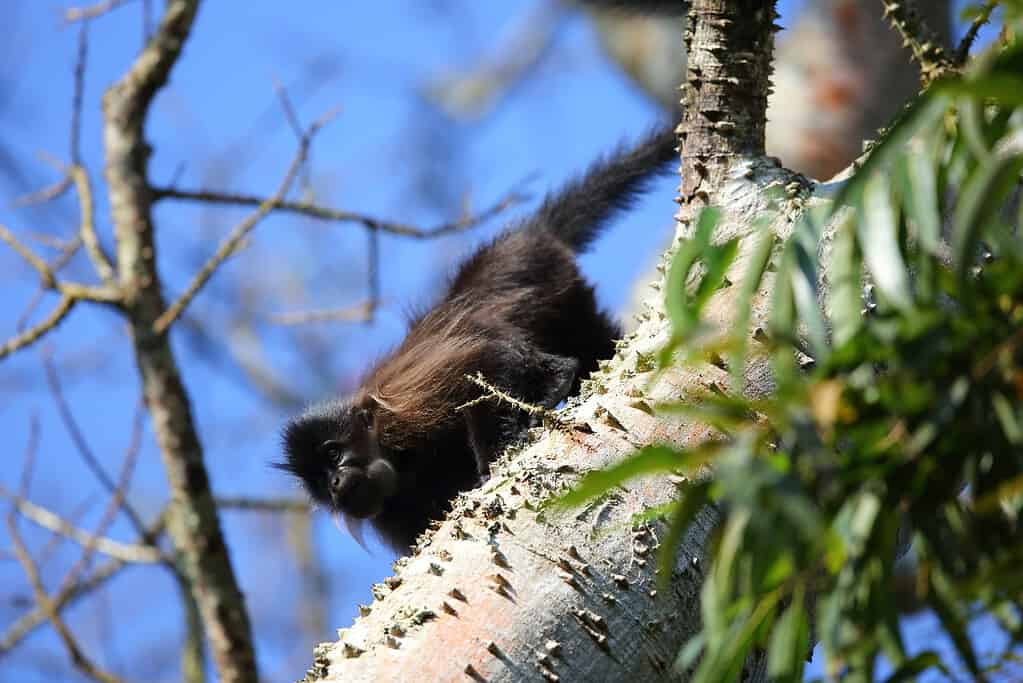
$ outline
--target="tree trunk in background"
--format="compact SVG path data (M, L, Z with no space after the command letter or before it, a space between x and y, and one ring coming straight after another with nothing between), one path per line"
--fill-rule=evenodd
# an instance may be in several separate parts
M882 4L857 0L810 0L797 18L784 17L785 29L779 36L775 65L774 92L770 99L767 132L767 153L780 158L786 167L814 178L830 178L861 153L861 141L872 138L919 88L919 72L895 31L882 20ZM645 93L667 110L678 106L678 84L685 69L685 52L678 49L682 19L624 16L621 11L590 11L605 51ZM946 44L951 36L951 9L949 0L918 3L919 12Z

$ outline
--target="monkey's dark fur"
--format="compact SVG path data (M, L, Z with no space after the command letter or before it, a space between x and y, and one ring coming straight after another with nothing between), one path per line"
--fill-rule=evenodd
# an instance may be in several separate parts
M665 129L645 137L635 148L594 164L585 175L545 200L534 215L496 238L462 264L440 303L413 321L403 343L373 367L353 395L315 405L288 423L283 432L285 459L279 466L301 479L313 500L349 518L369 519L385 541L397 550L406 551L431 520L440 519L457 493L478 485L488 476L490 462L531 423L528 415L512 406L492 400L459 411L458 407L480 396L482 389L464 377L480 373L494 386L526 402L552 408L579 387L581 377L597 368L598 360L611 357L619 328L597 307L593 290L579 273L574 255L587 247L613 215L629 206L651 177L677 159L674 131Z

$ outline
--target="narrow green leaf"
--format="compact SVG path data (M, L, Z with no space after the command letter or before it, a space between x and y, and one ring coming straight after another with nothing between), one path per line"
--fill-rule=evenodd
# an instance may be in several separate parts
M681 244L672 262L667 280L666 309L672 324L675 336L684 336L697 322L690 310L688 292L686 287L692 268L709 245L715 227L720 217L720 211L710 208L704 208L696 219L696 227L691 238Z
M886 174L877 173L868 180L864 189L863 206L858 227L859 240L865 261L877 290L891 303L901 310L911 309L912 303L909 274L901 252L898 236L898 214L892 201L890 183Z
M817 245L810 235L808 229L798 227L790 243L793 250L795 266L789 273L792 283L793 300L797 311L805 327L815 361L820 364L826 362L829 352L827 329L817 295L817 284L816 257ZM806 225L806 221L801 221L800 225Z
M928 603L934 611L946 632L952 641L958 654L976 680L985 681L986 677L982 674L980 665L967 632L964 621L960 616L956 598L953 594L948 580L939 569L933 568L930 573L930 590L928 594Z
M804 592L801 583L793 593L792 601L775 623L768 651L768 675L771 681L791 681L795 683L801 681L807 653L809 652L809 626L804 604Z
M922 248L929 254L941 255L941 231L940 202L937 186L937 162L932 145L922 139L913 143L902 158L905 176L909 182L903 192L906 213L913 221L917 229L917 237Z
M945 674L949 675L948 669L944 667L938 654L933 651L928 650L920 653L906 661L893 672L885 681L885 683L903 683L907 681L915 680L916 676L932 668L937 668Z
M769 323L773 340L778 341L773 350L771 358L772 368L779 384L783 386L789 384L797 373L795 364L793 331L796 327L795 309L793 301L792 280L787 275L794 267L795 256L787 243L776 272L772 296Z
M661 542L658 552L658 572L657 577L659 588L664 591L670 584L676 560L677 549L691 522L697 514L709 501L709 482L699 482L686 487L682 494L681 500L677 501L669 519L667 534Z
M735 258L738 248L738 238L733 238L720 245L707 247L702 258L706 271L699 283L691 301L689 315L695 319L699 319L706 304L714 293L718 291L724 283L726 272Z
M960 282L965 282L969 269L973 265L980 235L995 213L1001 209L1004 196L1018 181L1019 174L1023 167L1023 130L1003 140L996 148L988 163L980 166L963 187L954 215L952 235L953 249L953 259Z
M942 117L948 106L948 99L945 95L943 82L937 82L920 95L907 107L896 121L888 130L884 139L873 148L854 176L845 183L835 197L835 207L839 208L845 205L858 203L864 188L864 184L876 170L887 166L894 156L902 152L904 146L919 130L929 128Z
M663 446L647 446L606 469L594 470L584 475L572 490L558 498L551 500L549 504L556 507L570 507L578 505L603 494L627 480L643 475L670 471L687 467L692 458L691 454Z
M732 377L733 391L740 395L745 389L746 357L753 295L759 290L776 242L776 237L771 226L773 216L763 215L754 219L753 228L757 241L752 250L735 305L736 311L732 332L733 340L733 349L729 359L729 367Z
M862 267L855 231L855 212L846 208L837 219L840 223L836 227L833 241L830 261L827 267L830 286L828 302L828 313L831 323L834 342L837 347L850 341L863 326Z
M997 418L1008 441L1014 445L1023 445L1023 427L1020 414L1014 409L1013 405L1002 393L998 392L992 396L992 403L993 411Z

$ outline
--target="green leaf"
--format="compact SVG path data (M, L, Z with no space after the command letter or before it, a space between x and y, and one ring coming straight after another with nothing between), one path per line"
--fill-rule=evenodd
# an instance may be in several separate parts
M793 250L795 267L789 271L792 283L793 300L800 317L803 322L813 351L814 358L817 363L825 363L830 352L827 337L827 329L817 296L817 280L816 261L817 243L811 236L808 229L797 228L790 245ZM807 225L807 221L801 221L800 225Z
M768 651L768 675L771 681L789 681L798 682L802 680L806 657L810 649L809 638L809 627L804 604L804 593L801 583L793 593L792 601L775 623Z
M699 482L687 486L682 494L682 499L676 502L668 523L668 529L665 538L661 541L657 559L658 565L658 585L661 590L666 589L670 584L676 560L677 549L691 522L699 511L709 503L709 482Z
M1012 403L1001 392L995 392L992 397L992 403L993 411L1001 425L1006 438L1010 443L1017 446L1023 445L1023 426L1021 423L1020 415L1014 408Z
M883 140L873 148L854 176L846 182L835 196L835 207L841 207L848 204L857 204L863 191L864 184L873 174L875 170L886 167L895 156L901 153L906 143L921 129L928 129L936 124L944 114L948 106L948 99L945 95L945 89L951 87L941 81L934 83L911 103L888 130Z
M772 215L761 215L754 220L753 227L757 242L752 250L735 305L736 312L732 330L733 348L729 361L733 390L740 395L745 389L745 379L747 344L750 326L752 299L760 287L776 242L776 236L772 229Z
M939 656L933 651L928 650L920 653L906 661L895 670L885 681L885 683L901 683L908 681L915 680L916 676L932 668L936 668L946 675L950 675L948 669L943 665Z
M697 322L692 315L689 305L689 297L686 286L693 266L708 247L714 230L720 217L720 211L710 208L704 208L696 219L696 227L691 238L681 244L672 262L667 281L666 308L676 336L685 336Z
M831 321L833 338L836 346L841 346L849 342L863 326L862 268L855 230L855 212L845 209L837 219L840 221L835 230L828 272L830 287L828 302L828 314Z
M595 470L585 474L572 490L558 498L551 500L549 504L556 507L573 507L599 496L628 480L642 475L672 471L690 466L694 459L693 453L698 451L683 452L664 446L647 446L606 469Z
M898 214L892 201L890 181L885 174L876 173L868 180L864 190L863 207L858 227L859 241L865 261L877 289L886 300L903 311L912 307L910 279L900 248L898 236Z
M998 145L989 162L981 166L966 182L955 211L952 230L953 258L959 280L964 283L974 261L981 233L996 212L1002 208L1002 201L1007 192L1018 182L1018 176L1023 167L1023 131L1018 131Z
M978 680L983 681L987 678L982 674L979 662L965 627L964 620L960 617L958 603L953 593L949 581L939 569L933 567L930 573L930 590L928 594L928 603L936 614L943 628L950 637L957 652L971 673Z
M914 142L901 158L904 176L908 182L903 189L906 213L913 221L917 229L917 236L921 247L930 255L941 256L941 231L940 200L937 185L937 162L931 145L921 139Z

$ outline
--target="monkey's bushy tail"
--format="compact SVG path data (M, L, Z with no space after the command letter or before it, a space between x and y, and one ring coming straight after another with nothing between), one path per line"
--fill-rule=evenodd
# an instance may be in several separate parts
M555 194L547 196L530 222L528 229L548 231L577 252L583 251L600 234L607 222L619 212L630 208L654 175L677 167L678 158L674 126L655 129L645 137L633 148L617 152L592 164L583 176L570 182Z
M687 3L680 0L578 0L580 5L590 7L616 10L624 14L639 15L652 15L683 16L687 7Z

